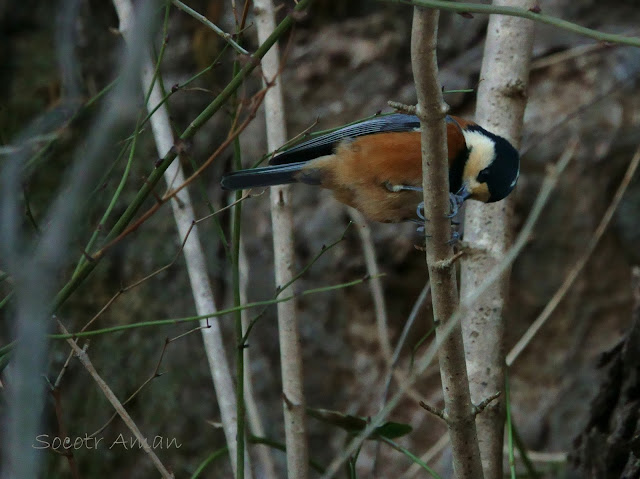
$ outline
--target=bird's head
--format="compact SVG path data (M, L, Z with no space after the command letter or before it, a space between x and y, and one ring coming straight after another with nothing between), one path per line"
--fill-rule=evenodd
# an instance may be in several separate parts
M473 123L462 130L467 146L468 156L464 166L462 178L462 188L458 194L463 197L474 199L485 202L495 202L504 199L514 188L518 180L520 165L519 153L507 140L488 131Z

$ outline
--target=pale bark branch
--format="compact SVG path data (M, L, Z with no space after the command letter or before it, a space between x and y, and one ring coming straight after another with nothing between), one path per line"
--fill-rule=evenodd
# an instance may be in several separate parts
M529 75L530 60L533 42L534 22L520 18L494 15L489 20L477 97L476 122L508 140L517 148L520 141ZM504 313L510 272L509 267L500 279L482 295L462 321L472 401L476 403L497 392L505 391ZM461 300L465 301L483 282L488 272L503 259L511 244L512 233L513 195L503 201L491 205L470 201L467 206L465 220L465 241L470 247L470 253L462 259L461 280ZM476 421L485 479L503 478L504 401L498 399L477 416ZM495 0L494 6L507 5L526 9L534 5L534 0Z
M305 399L303 388L303 369L301 345L296 308L297 300L277 304L283 392L283 404L288 478L305 479L308 475L308 447L306 429ZM278 287L287 284L294 276L294 261L293 217L291 199L291 186L273 186L270 192L274 250L275 280ZM268 150L273 151L283 145L287 139L281 78L278 77L280 70L280 57L277 43L262 59L261 66L265 81L274 84L265 95L265 107ZM271 0L254 0L255 17L259 41L263 42L275 30L275 10Z
M439 11L415 7L414 12L411 43L412 64L418 100L416 113L421 122L423 184L426 222L426 255L432 289L432 298L437 342L439 346L439 359L445 407L444 413L449 431L453 455L453 468L458 479L481 479L483 476L473 411L469 390L461 329L459 323L450 324L458 305L456 272L452 260L453 250L449 242L452 235L450 221L447 217L449 210L449 191L446 130L445 117L448 109L443 100L441 86L438 80L436 51ZM451 326L450 334L443 334Z
M358 233L360 237L366 266L368 275L372 278L370 284L372 299L374 303L374 307L378 336L383 355L388 368L391 368L393 355L388 326L388 318L382 283L376 257L375 249L372 236L371 229L362 213L352 208L347 209L354 223L356 224Z
M447 418L444 410L434 407L423 401L420 401L419 404L422 408L426 410L432 414L438 417L446 422Z
M183 247L183 253L194 299L198 315L207 314L217 310L207 272L207 263L199 237L197 225L192 224L195 217L189 193L185 187L170 202L180 238L186 238ZM237 422L235 392L230 369L226 358L224 344L218 318L201 320L203 341L220 409L222 423L234 473L236 469L236 446ZM172 147L174 142L167 109L163 104L153 115L150 120L158 154L162 159ZM133 23L133 6L130 0L113 0L120 22L120 31L127 42L131 42L130 27ZM155 69L147 51L143 56L141 63L142 86L145 92L151 87ZM180 163L176 161L167 168L164 174L167 185L184 183L185 178ZM147 106L149 110L162 103L163 96L157 78L149 96Z

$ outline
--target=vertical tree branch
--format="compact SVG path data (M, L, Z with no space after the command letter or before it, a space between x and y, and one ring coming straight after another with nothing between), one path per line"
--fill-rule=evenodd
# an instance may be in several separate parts
M534 22L521 18L493 15L489 21L477 98L476 121L491 131L506 138L517 147L520 141L533 39ZM477 403L497 392L504 390L505 378L504 322L503 313L508 292L509 268L498 282L492 285L473 306L463 320L463 328L472 400ZM465 238L474 253L465 256L462 261L461 286L461 300L465 301L483 281L489 271L503 259L512 242L511 223L514 195L496 204L483 204L472 201L467 204L465 223ZM477 416L477 427L485 477L491 479L503 478L503 440L505 405L504 400L498 399ZM496 0L493 5L531 8L535 2L531 0Z
M198 226L192 223L195 217L189 192L185 187L170 202L180 238L188 236L183 248L183 252L198 316L217 311L207 272L207 262L199 239ZM235 395L231 372L227 360L218 318L201 320L203 340L220 410L223 428L231 459L232 468L236 474L236 448L237 420ZM174 143L167 107L163 105L157 109L150 120L158 154L161 159L172 147ZM155 68L147 50L142 55L140 66L142 85L145 92L150 90L147 107L150 111L162 102L163 96L157 81L153 85ZM134 10L131 0L113 0L120 23L120 32L131 47ZM182 184L185 180L183 171L179 162L174 162L163 172L168 186L173 183Z
M448 243L451 238L450 220L446 216L449 210L449 189L445 116L447 112L438 78L436 50L439 11L415 7L412 30L411 48L412 64L418 99L417 114L421 122L421 132L423 180L427 242L426 254L432 290L432 297L437 339L440 344L439 357L442 384L445 403L444 417L448 426L452 446L454 471L458 479L479 479L483 477L473 411L469 391L460 324L453 325L450 335L444 334L458 304L455 264L447 261L453 254L452 247Z
M303 479L307 478L308 450L306 430L305 401L303 389L303 369L301 348L296 309L296 299L278 304L278 318L283 390L283 398L288 478ZM273 186L270 192L274 247L275 279L278 286L288 283L293 277L294 254L293 223L290 186ZM264 77L267 82L276 82L265 95L265 108L268 144L268 150L272 151L284 144L287 138L281 82L277 76L279 72L279 50L277 44L263 57L261 65ZM275 11L271 0L254 0L255 15L259 41L263 42L275 29Z

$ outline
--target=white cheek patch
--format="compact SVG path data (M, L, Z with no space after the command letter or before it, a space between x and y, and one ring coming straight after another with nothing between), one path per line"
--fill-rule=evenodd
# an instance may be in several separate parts
M495 158L495 144L493 140L482 133L477 131L473 131L463 130L465 141L470 151L468 160L465 166L464 178L476 178L480 171L489 166Z

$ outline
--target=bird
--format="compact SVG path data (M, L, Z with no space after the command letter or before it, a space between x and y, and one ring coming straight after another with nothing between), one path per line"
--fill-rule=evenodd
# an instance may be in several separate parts
M331 190L337 200L358 210L369 220L384 223L411 221L424 224L423 207L420 121L415 115L394 113L374 117L307 140L274 155L268 166L234 171L221 177L221 187L226 190L247 189L294 183L319 186ZM446 116L451 210L448 216L453 217L462 203L468 199L489 203L500 201L509 195L518 181L520 166L519 153L508 140L485 129L473 122L456 116Z

